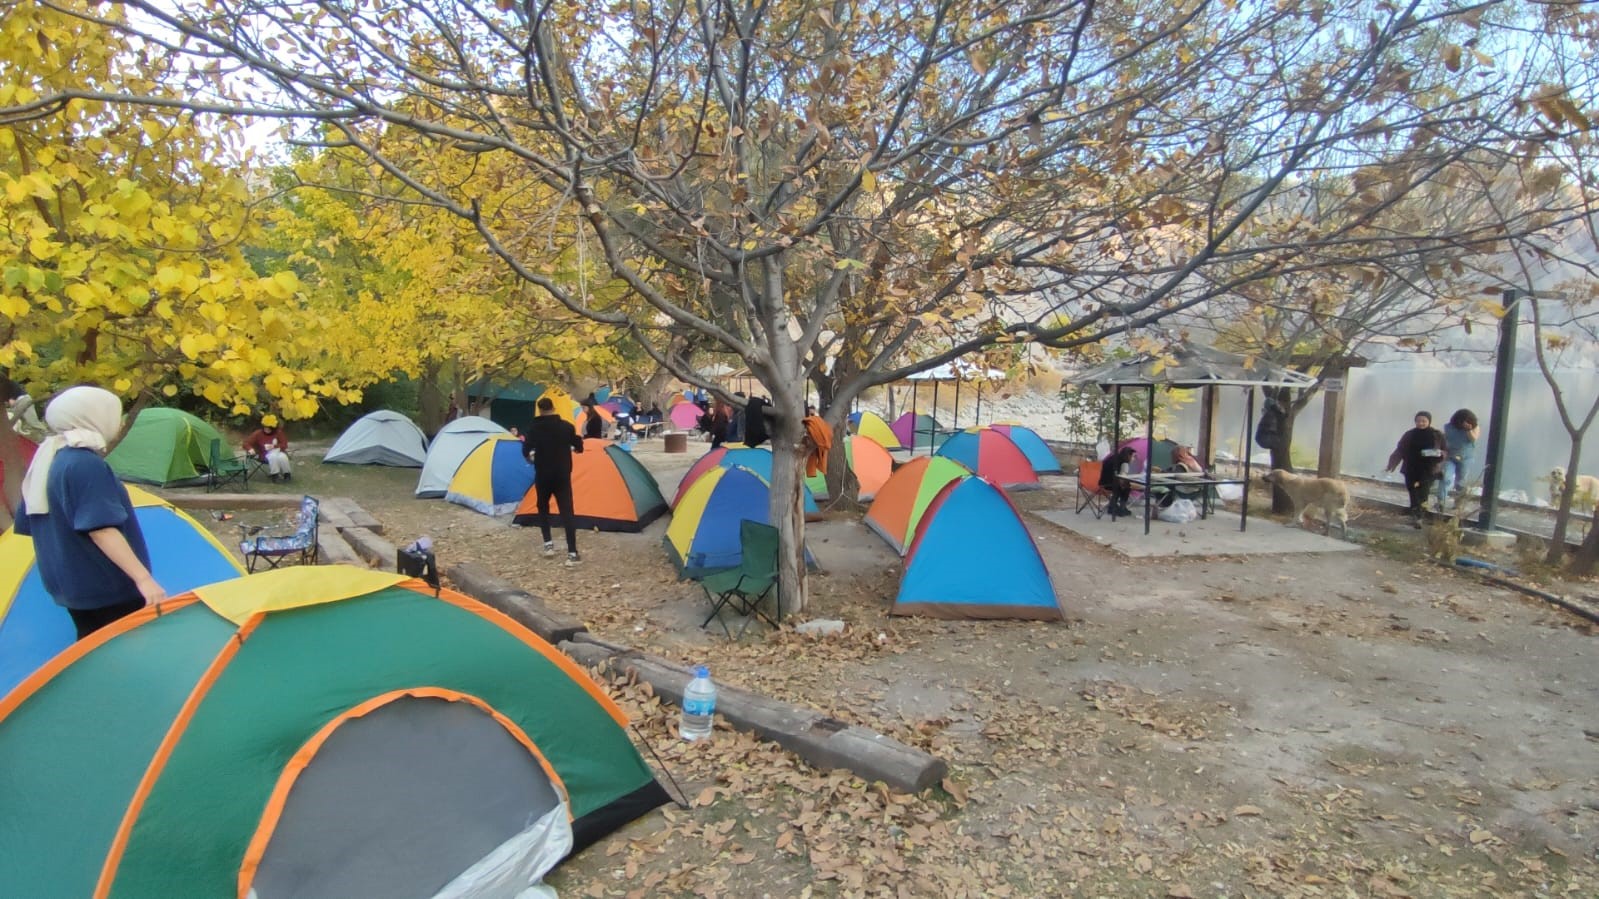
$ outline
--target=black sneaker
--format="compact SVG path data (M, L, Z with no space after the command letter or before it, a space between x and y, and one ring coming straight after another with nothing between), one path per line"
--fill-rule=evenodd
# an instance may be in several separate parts
M565 564L566 567L573 567L580 564L581 560L577 552L568 552Z

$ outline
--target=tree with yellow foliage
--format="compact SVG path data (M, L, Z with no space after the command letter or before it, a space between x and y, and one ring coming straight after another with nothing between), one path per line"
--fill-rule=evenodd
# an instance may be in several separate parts
M56 390L82 382L101 384L138 405L187 392L240 415L270 404L286 418L308 418L325 400L349 401L358 397L308 362L316 359L321 321L300 307L300 279L292 272L256 273L241 252L261 227L241 172L248 158L238 154L236 125L180 112L79 100L50 100L62 90L89 88L163 96L162 60L81 19L25 2L8 6L0 21L0 105L10 108L0 118L0 366L41 402ZM6 491L13 499L22 467L7 459Z

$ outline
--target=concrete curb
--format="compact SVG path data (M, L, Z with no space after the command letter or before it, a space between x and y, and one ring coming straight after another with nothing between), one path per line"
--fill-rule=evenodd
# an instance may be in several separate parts
M351 528L343 532L343 538L359 556L373 567L386 571L395 571L397 550L394 545L372 531L362 528Z
M318 528L318 552L319 564L347 564L359 567L369 567L367 561L360 556L336 530Z
M735 727L779 744L819 768L849 770L869 781L880 781L901 792L916 793L938 782L948 773L944 761L872 730L849 724L816 711L726 685L718 685L717 712ZM681 706L683 690L693 673L687 667L626 647L604 642L585 632L559 647L582 664L618 676L627 674L649 683L657 695Z

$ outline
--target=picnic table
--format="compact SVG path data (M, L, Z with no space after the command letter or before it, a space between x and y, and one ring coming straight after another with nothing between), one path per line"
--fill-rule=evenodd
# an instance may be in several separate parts
M1242 485L1246 482L1241 478L1227 478L1203 473L1202 472L1172 472L1150 473L1147 477L1147 484L1152 488L1160 487L1176 492L1181 488L1188 488L1183 492L1191 492L1193 488L1198 488L1201 519L1207 518L1212 511L1216 492L1214 488L1221 485ZM1146 483L1145 479L1135 477L1129 481L1136 488Z

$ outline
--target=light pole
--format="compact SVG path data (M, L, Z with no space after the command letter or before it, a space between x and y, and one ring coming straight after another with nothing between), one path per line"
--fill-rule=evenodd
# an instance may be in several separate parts
M1557 293L1509 288L1502 291L1502 312L1489 423L1480 510L1475 529L1484 532L1494 532L1506 433L1508 429L1510 395L1513 379L1520 311L1518 305L1520 299L1559 299L1564 295Z

